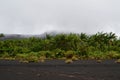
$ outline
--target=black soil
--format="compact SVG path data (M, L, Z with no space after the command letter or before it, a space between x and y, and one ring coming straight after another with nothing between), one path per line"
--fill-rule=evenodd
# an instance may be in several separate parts
M14 61L0 60L0 80L120 80L120 64L114 62L114 60L108 60L104 61L101 63L97 63L96 61L92 60L76 61L70 64L66 64L64 61L60 60L49 60L43 63L21 63L17 61Z

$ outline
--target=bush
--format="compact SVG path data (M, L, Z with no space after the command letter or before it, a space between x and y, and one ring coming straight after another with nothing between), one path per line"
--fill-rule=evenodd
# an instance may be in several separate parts
M28 54L24 53L22 54L16 54L15 60L16 59L20 61L22 61L26 60Z
M26 60L30 62L38 62L39 60L37 56L37 53L36 52L32 52L30 53L26 56Z
M76 52L69 50L71 51L67 51L65 54L65 57L68 59L72 59L72 58L75 53Z
M11 56L6 52L0 56L3 58L7 58Z
M89 59L98 59L96 60L102 59L106 59L106 57L104 53L100 51L96 51L92 52L89 52Z
M106 56L110 59L120 59L120 54L118 52L114 51L108 51L110 52L106 52Z
M52 55L54 58L60 58L65 57L65 56L64 52L65 54L64 50L58 49L53 50L55 51L51 51L53 52Z
M51 58L52 56L52 55L51 51L41 51L37 52L37 54L38 58L39 57L43 56L47 58Z
M87 57L88 57L88 50L86 49L82 49L81 47L81 49L76 51L76 54L80 57L84 56Z

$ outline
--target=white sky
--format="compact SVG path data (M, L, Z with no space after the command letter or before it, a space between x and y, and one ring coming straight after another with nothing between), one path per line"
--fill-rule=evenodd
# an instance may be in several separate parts
M120 0L0 0L0 33L17 34L38 34L49 31L55 31L74 32L78 33L82 32L89 33L89 34L103 31L104 32L114 32L118 35L120 35L119 33L120 27Z

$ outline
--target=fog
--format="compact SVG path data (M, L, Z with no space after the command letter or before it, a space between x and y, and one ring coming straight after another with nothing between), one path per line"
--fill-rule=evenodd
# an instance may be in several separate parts
M119 35L120 25L120 4L119 6L120 0L0 0L0 33L13 34L40 34L49 31L67 32L71 32L80 33L82 32L90 34L98 32L113 32Z

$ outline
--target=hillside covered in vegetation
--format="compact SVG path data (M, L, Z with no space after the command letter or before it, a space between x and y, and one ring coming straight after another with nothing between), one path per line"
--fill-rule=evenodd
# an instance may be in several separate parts
M32 37L28 38L16 39L0 40L0 58L3 59L13 59L23 61L32 61L34 62L43 61L46 59L69 59L73 60L84 59L120 59L120 41L114 33L110 32L111 33L105 33L99 32L97 33L92 35L88 35L84 33L78 34L73 33L67 34L60 34L52 35L46 34L46 37L44 38L40 38ZM2 34L1 33L0 37L4 37L6 35Z

